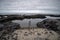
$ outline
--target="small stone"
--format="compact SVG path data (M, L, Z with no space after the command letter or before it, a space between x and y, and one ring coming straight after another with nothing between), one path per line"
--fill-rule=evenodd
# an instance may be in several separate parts
M48 32L45 32L46 35Z
M35 40L45 40L45 39L40 37L36 37L36 38L33 39Z
M50 31L50 32L52 35L54 34Z
M42 34L38 33L36 34L40 36Z
M29 34L32 35L31 31Z
M50 40L46 38L45 40Z
M25 33L27 33L26 31Z
M24 36L28 36L28 34L24 34Z

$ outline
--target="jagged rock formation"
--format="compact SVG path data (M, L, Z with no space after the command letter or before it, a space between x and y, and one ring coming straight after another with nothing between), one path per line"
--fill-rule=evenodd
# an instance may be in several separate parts
M30 19L33 18L31 19L38 18L42 18L40 19L47 18L43 15L21 15L23 16L19 15L0 15L0 23L2 23L14 20L21 20L26 19Z
M0 40L8 40L10 38L8 37L12 38L12 34L15 30L20 29L20 25L16 23L8 22L1 24L0 22ZM13 39L11 39L11 40L12 40Z
M7 23L0 23L0 31L2 28L2 30L10 28L13 29L17 28L15 29L20 28L20 24L9 22L5 22Z
M59 21L54 19L46 19L41 22L38 22L37 25L37 27L41 28L45 28L56 31L60 30L59 28L58 30L59 25L56 23L59 23Z

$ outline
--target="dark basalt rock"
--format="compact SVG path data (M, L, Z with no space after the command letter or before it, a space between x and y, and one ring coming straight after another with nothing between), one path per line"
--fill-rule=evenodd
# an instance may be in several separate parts
M2 24L0 24L0 31L2 31L4 27L4 25Z
M0 22L0 30L1 30L8 29L6 30L11 29L9 30L15 29L19 29L20 28L20 24L9 22L5 22L7 23L3 23L1 24Z
M56 23L59 23L59 21L54 19L46 19L41 22L38 22L37 25L37 27L41 28L45 28L56 31L60 30L59 28L58 30L59 25Z
M20 29L20 24L9 22L5 22L7 23L3 23L1 24L0 22L0 40L8 40L6 36L8 35L10 37L15 30ZM12 38L12 37L11 36L11 38Z

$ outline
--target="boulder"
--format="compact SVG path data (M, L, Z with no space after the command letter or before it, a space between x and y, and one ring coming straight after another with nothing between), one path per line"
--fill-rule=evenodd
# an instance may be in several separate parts
M60 29L57 28L60 27L59 22L60 24L60 21L53 19L46 19L41 22L38 22L37 25L37 27L41 28L45 28L56 31L60 30Z

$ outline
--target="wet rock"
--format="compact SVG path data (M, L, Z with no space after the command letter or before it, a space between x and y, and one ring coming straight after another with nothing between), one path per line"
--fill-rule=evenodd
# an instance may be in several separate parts
M48 32L45 32L45 34L48 34Z
M42 34L38 33L36 34L40 36Z
M36 37L36 38L33 39L35 40L45 40L45 39L40 37Z
M20 24L9 22L5 23L3 23L1 24L0 22L0 30L4 30L4 29L8 30L19 29L20 28Z
M26 31L25 33L27 33Z
M17 35L13 36L11 36L15 34L12 34L15 30L20 29L20 24L9 22L5 22L7 23L3 23L1 24L0 22L0 39L3 40L17 40L15 36ZM7 35L8 35L8 36L7 37Z
M51 31L49 32L53 35L54 35Z
M24 36L28 36L28 34L24 34Z
M2 31L4 27L4 25L2 24L0 24L0 31Z
M46 38L45 40L50 40Z
M41 21L43 22L38 22L37 25L37 27L41 28L45 28L56 31L60 30L59 28L58 30L59 25L56 23L59 23L59 21L54 19L47 19L45 20Z

